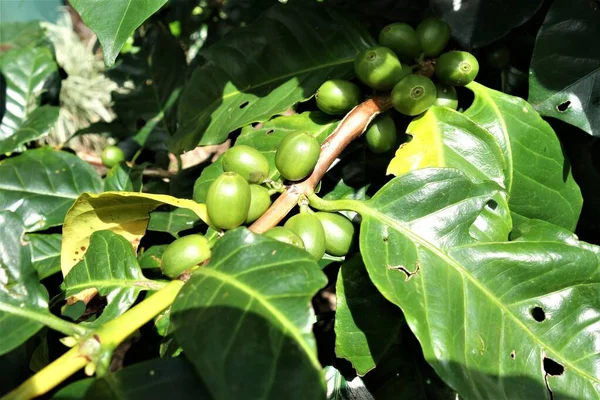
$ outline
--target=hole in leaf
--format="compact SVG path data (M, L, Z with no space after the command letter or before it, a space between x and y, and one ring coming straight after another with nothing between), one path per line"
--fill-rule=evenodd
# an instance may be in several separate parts
M242 109L246 107L249 103L249 101L247 101L243 102L242 104L240 104L239 108Z
M513 359L513 361L516 357L516 353L514 349L510 354L511 359Z
M569 107L571 103L570 101L565 101L557 106L557 111L562 112L566 112Z
M270 129L268 130L267 130L265 134L268 135L269 135L274 132L274 129Z
M564 372L564 366L549 358L545 357L543 359L543 366L544 370L548 375L555 376L559 376L563 374Z
M498 204L495 200L489 200L486 205L489 208L493 210L495 210L497 208Z
M546 318L544 310L540 307L535 307L530 310L530 312L532 317L538 322L543 322Z
M388 237L386 236L385 236L381 239L383 239L383 242L387 242L388 241Z

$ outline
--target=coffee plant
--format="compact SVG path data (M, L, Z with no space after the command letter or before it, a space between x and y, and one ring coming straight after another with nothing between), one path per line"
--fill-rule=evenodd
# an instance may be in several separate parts
M225 0L70 0L71 15L95 34L88 57L103 57L102 82L112 82L110 111L100 112L58 144L47 145L76 90L85 91L92 79L75 73L46 23L2 23L0 30L1 113L0 150L0 393L3 399L136 399L141 398L264 399L600 399L600 2L592 0L451 1ZM78 109L95 106L93 94Z

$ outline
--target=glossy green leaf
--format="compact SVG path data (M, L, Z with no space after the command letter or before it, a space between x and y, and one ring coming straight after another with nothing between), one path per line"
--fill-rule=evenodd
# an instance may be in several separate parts
M213 181L217 179L224 171L222 164L223 158L220 156L217 160L202 170L202 171L198 179L194 183L193 193L193 197L196 201L200 202L205 203L208 190Z
M100 178L94 169L87 163L70 153L53 150L49 148L42 148L27 151L16 157L0 161L0 210L11 210L20 216L29 232L44 229L62 224L66 214L76 198L83 192L100 193L102 185Z
M335 334L336 338L335 349L336 356L346 359L351 362L358 375L362 376L374 368L392 346L399 342L401 329L404 323L402 312L397 307L386 300L372 283L360 255L356 255L342 264L338 276L336 287L337 304L335 318Z
M399 148L386 171L397 176L415 169L433 167L447 167L459 169L476 182L491 180L504 185L506 167L501 148L492 134L465 115L446 107L431 107L425 114L413 120L407 129L407 133L412 135L413 139ZM505 193L498 193L491 200L490 206L486 207L471 228L471 233L476 239L491 241L506 240L512 228L512 224L508 202Z
M101 316L93 323L98 325L106 322L124 313L135 301L141 291L159 289L163 285L146 279L143 275L137 261L132 245L123 237L110 231L97 231L91 235L90 244L81 261L76 264L65 277L63 285L66 296L75 296L84 290L96 289L101 296L106 296L108 304L103 310Z
M24 143L38 138L47 133L58 117L58 107L47 106L37 109L39 102L37 98L41 93L44 84L51 75L57 71L57 66L50 50L44 47L26 47L1 54L0 59L0 71L6 80L6 109L0 124L0 153L6 153L19 150Z
M95 378L85 378L76 381L63 388L58 391L52 396L52 400L80 400L85 398L86 393L91 385L95 382Z
M177 341L183 347L185 356L190 360L214 397L220 399L259 398L313 399L325 397L325 385L320 364L317 358L315 341L312 332L313 314L310 302L314 294L326 284L326 278L306 251L239 228L225 234L215 245L210 263L197 270L181 290L172 307L171 315Z
M29 245L24 241L25 227L16 213L1 211L0 216L0 275L0 339L0 355L4 354L22 344L42 327L42 323L36 321L35 315L50 316L48 309L48 295L44 287L38 283L38 276L31 262L31 251Z
M110 169L108 172L104 182L104 191L115 191L138 192L142 192L143 176L143 171L146 165L139 165L132 167L128 166L125 162L121 162Z
M321 84L330 77L347 78L352 76L355 55L374 43L358 23L322 8L304 8L291 4L278 4L271 8L251 25L237 30L200 53L206 62L195 70L182 95L179 106L179 129L168 146L173 153L180 153L200 145L223 143L230 132L254 122L264 122L274 115L281 113L296 103L310 98Z
M143 22L158 10L168 1L166 0L147 0L142 2L138 2L133 0L110 0L110 7L107 2L102 0L72 0L70 3L75 9L81 17L85 24L91 28L97 36L102 46L105 64L109 66L113 65L116 58L120 50L134 30L140 26Z
M37 271L39 279L44 279L56 273L60 272L60 255L62 239L62 234L28 234L25 238L30 243L31 247L32 264L35 270Z
M179 232L192 228L198 223L203 224L203 223L199 216L192 210L181 208L177 208L170 211L153 211L150 215L150 219L148 225L149 230L171 233L174 237L178 237Z
M162 256L164 251L169 245L156 245L138 253L138 263L142 269L150 269L161 268L162 264Z
M319 111L313 111L289 116L280 116L264 123L259 128L255 128L250 125L244 127L236 143L250 146L255 148L265 155L270 165L270 179L276 179L280 177L275 165L275 154L278 146L282 139L290 132L301 131L305 132L315 137L321 143L334 131L338 124L339 120L333 119L329 116Z
M108 374L95 380L86 392L85 400L103 400L111 398L138 400L143 398L149 400L154 399L159 400L175 396L179 399L209 400L213 398L195 372L192 365L182 357L174 358L155 359L132 365L116 372Z
M600 334L599 313L590 310L600 310L600 248L578 241L574 235L559 227L540 221L529 225L515 242L478 242L469 235L469 228L487 202L500 188L491 182L475 184L459 171L451 169L424 169L395 178L370 200L355 207L362 215L360 242L361 252L372 281L387 299L402 308L407 322L421 343L425 357L444 380L466 398L495 398L518 399L546 398L550 388L556 399L564 395L587 399L600 398L598 366L600 362L600 347L596 339ZM553 361L559 367L549 368Z
M432 4L434 8L446 22L450 25L452 37L456 40L465 48L482 47L506 35L511 29L521 25L530 19L542 5L543 0L476 0L466 1L446 0L432 0Z
M360 377L355 377L349 381L335 368L331 366L327 366L325 369L325 377L327 385L327 400L373 400L373 397L362 381Z
M582 203L581 192L571 173L569 163L562 151L560 142L552 129L526 101L485 87L473 81L468 87L475 95L474 101L464 114L492 133L502 149L506 164L504 185L509 197L509 206L512 213L528 218L544 220L571 230L575 228L581 211Z
M584 0L555 0L538 34L531 63L529 85L529 101L540 114L562 120L577 127L595 136L600 136L600 41L591 39L600 37L599 11L597 3Z

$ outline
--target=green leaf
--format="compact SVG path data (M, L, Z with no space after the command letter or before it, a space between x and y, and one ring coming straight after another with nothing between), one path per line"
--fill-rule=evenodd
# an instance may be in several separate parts
M362 376L376 367L387 351L400 340L400 332L404 323L404 319L400 310L384 298L370 280L369 276L360 256L356 255L342 264L338 276L336 287L337 304L335 318L335 352L337 357L344 358L351 362L358 375Z
M85 400L102 400L116 398L124 400L129 399L134 400L142 398L148 400L154 399L159 400L175 396L179 399L209 400L213 398L195 372L192 365L182 357L176 358L159 358L146 361L129 366L114 373L110 373L94 380L85 394Z
M594 136L600 136L600 41L589 39L600 37L600 26L598 18L598 4L586 1L555 0L538 34L530 68L529 91L529 101L540 114L562 120L581 129Z
M121 162L110 169L107 174L104 184L104 191L117 191L138 192L142 191L144 165L137 165L132 168L128 166L125 162Z
M550 389L555 397L600 398L597 366L600 361L600 349L596 339L600 334L599 313L589 311L600 309L600 248L578 241L574 235L559 227L540 221L532 225L518 240L510 242L478 242L469 235L469 228L487 202L500 189L491 182L475 184L459 171L450 169L424 169L395 178L367 202L356 207L363 217L360 235L361 253L372 281L387 299L402 308L407 322L421 343L425 357L442 379L466 398L496 398L519 399L546 398ZM557 368L551 369L549 359L556 363Z
M200 176L194 183L193 193L193 197L196 201L200 202L205 203L208 190L213 181L217 179L224 171L222 164L223 158L219 157L217 160L202 170Z
M94 382L96 378L85 378L76 381L61 389L52 396L52 400L77 400L84 399L87 392L89 388Z
M60 255L62 239L62 234L26 234L26 239L31 245L32 264L38 274L39 280L44 279L56 273L60 272Z
M527 21L535 14L542 4L544 0L473 0L469 1L443 0L432 0L432 6L450 26L452 37L460 43L462 47L469 49L475 47L482 47L506 35L511 29L521 25Z
M168 0L148 0L141 2L137 2L133 0L111 0L110 5L105 1L97 0L92 1L86 0L72 0L70 3L75 9L87 26L91 28L97 36L102 46L103 53L106 66L112 66L118 54L129 37L143 22L162 7Z
M164 251L169 245L156 245L138 253L138 263L142 269L152 269L161 268L162 264L162 256Z
M36 110L39 103L37 96L41 93L44 84L51 75L57 71L57 66L49 49L42 47L27 47L6 52L0 56L0 71L6 80L6 108L0 126L0 153L7 153L20 149L21 145L31 140L36 139L47 133L58 117L58 107L47 106Z
M325 377L327 384L327 400L373 400L373 397L360 378L356 377L349 381L335 368L331 366L327 366L325 369Z
M508 194L510 210L515 214L528 218L544 220L574 231L582 208L582 199L580 190L572 175L568 161L564 155L559 141L552 129L526 101L485 87L473 81L468 87L475 95L474 101L464 114L492 133L502 149L506 165L504 186Z
M44 287L38 283L38 276L31 262L31 249L24 240L25 227L19 217L14 212L0 211L0 278L0 338L0 355L6 353L22 344L39 330L43 325L35 320L35 315L51 316L48 310L48 295Z
M321 143L335 130L339 122L339 120L318 111L313 111L289 116L280 116L266 122L259 128L255 128L250 125L244 127L240 135L236 141L236 145L239 144L247 145L255 148L265 155L270 165L270 177L272 180L279 178L279 173L276 168L275 163L275 154L278 146L281 141L288 133L298 131L303 131L315 137Z
M214 397L220 399L257 398L315 399L325 397L325 385L320 364L317 358L315 341L312 332L313 314L310 302L314 294L326 284L326 278L306 251L239 228L225 234L215 245L210 263L197 270L181 290L172 307L171 318L177 340Z
M174 237L178 237L179 232L192 228L199 223L203 223L199 216L192 210L181 208L177 208L170 211L153 211L150 215L150 219L148 225L148 230L158 231L171 233Z
M41 148L27 151L16 157L0 161L0 210L10 210L18 214L23 221L28 232L45 229L62 224L66 214L76 198L83 192L99 192L102 186L100 178L94 169L87 163L72 154L47 148Z
M386 172L397 176L415 169L433 167L447 167L459 169L477 183L490 179L504 186L506 167L501 148L492 134L465 115L445 107L433 107L420 117L413 120L407 129L407 133L413 136L413 140L399 147ZM512 228L509 206L505 193L499 193L491 199L490 206L485 208L471 229L471 233L476 239L491 241L506 240Z
M89 247L83 256L83 260L76 264L65 277L63 285L65 292L65 296L75 296L84 290L96 289L101 296L106 296L108 304L103 310L101 316L93 324L100 325L124 313L135 301L141 291L159 289L163 285L146 279L143 275L137 261L132 245L123 237L110 231L98 231L91 235Z
M359 52L372 45L373 41L358 23L322 8L303 8L290 4L278 4L271 8L250 26L236 30L217 43L200 52L206 62L195 70L182 95L179 106L179 129L169 144L170 151L180 153L200 145L223 143L231 131L256 122L264 122L274 115L281 113L296 103L312 97L317 88L328 78L351 78L353 74L353 60Z
M0 25L0 48L5 51L11 49L16 49L26 47L34 47L44 42L46 38L45 35L45 29L42 28L39 21L17 22L7 22L3 21Z

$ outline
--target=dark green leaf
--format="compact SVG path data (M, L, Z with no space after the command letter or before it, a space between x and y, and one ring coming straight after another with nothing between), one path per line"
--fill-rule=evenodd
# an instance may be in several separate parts
M97 193L101 191L102 183L96 171L87 163L72 154L47 148L41 148L27 151L16 157L0 161L0 210L10 210L16 212L22 219L28 231L42 230L52 226L61 225L69 208L77 197L83 192Z
M346 359L351 362L354 368L360 376L375 368L388 350L400 340L400 332L405 320L400 309L386 300L372 283L360 255L356 255L342 264L336 284L337 303L335 321L336 342L335 347L336 356Z
M30 243L31 247L32 262L34 267L38 274L39 280L44 279L56 273L60 272L60 255L62 239L62 234L26 234L26 240Z
M118 191L137 192L141 192L142 188L143 171L146 165L137 165L132 168L128 166L125 162L121 162L109 170L105 179L104 186L104 191Z
M96 34L102 46L105 64L109 66L113 65L116 58L120 50L134 30L140 26L144 21L158 10L168 0L148 0L141 2L137 2L133 0L111 0L109 7L104 1L73 0L69 3L73 6L87 26L89 26Z
M35 315L51 316L48 310L48 295L44 287L38 283L38 276L31 262L31 251L28 243L24 242L25 227L17 214L3 210L0 214L0 263L0 339L0 355L4 354L22 344L42 327L41 323L35 321Z
M433 0L432 5L440 14L443 19L450 25L452 37L456 39L462 46L468 49L475 47L482 47L505 35L513 28L521 25L532 17L542 4L544 0L473 0L469 1L445 0Z
M597 2L584 0L555 0L538 34L531 63L529 85L529 101L540 114L560 119L581 129L595 136L600 136L600 41L592 39L600 36L600 8Z
M29 360L39 342L39 338L37 336L33 336L28 340L14 349L0 356L0 375L3 377L0 380L0 396L4 395L16 387L32 375L32 373L29 367Z
M149 230L171 233L173 236L178 237L178 233L185 230L193 228L198 223L203 223L196 213L192 210L181 208L177 208L171 211L153 211L150 215L150 219L148 225Z
M144 277L138 264L132 245L123 237L110 231L97 231L91 235L90 244L81 261L74 266L66 276L63 284L66 296L73 296L87 289L96 289L100 295L107 297L108 305L104 308L100 317L93 323L99 325L124 313L135 301L141 291L159 289L160 285Z
M272 116L284 111L296 103L310 98L321 84L329 78L347 78L352 76L354 58L361 51L373 44L372 39L353 21L321 8L301 8L290 4L280 5L271 8L249 27L239 29L200 53L206 62L195 70L182 95L179 107L179 128L169 145L172 152L179 153L201 145L222 143L233 130L257 122L264 122Z
M549 387L557 399L566 394L578 398L599 398L597 366L600 361L598 313L589 311L600 309L600 249L578 241L574 235L559 227L540 221L533 224L515 242L478 242L469 235L469 228L487 202L500 189L491 182L475 184L459 171L450 169L424 169L395 178L366 203L356 207L362 216L360 243L362 255L372 281L387 299L402 308L407 322L421 343L425 357L444 380L466 398L497 398L518 399L547 398ZM558 369L550 369L548 359L558 364Z
M355 376L350 382L335 368L331 366L327 366L325 369L325 377L327 384L327 400L373 400L373 397L360 378Z
M224 172L222 164L223 158L219 157L217 160L202 170L199 178L194 182L193 196L196 201L203 203L205 203L208 190L213 181L217 179Z
M53 395L52 400L80 400L85 398L86 393L91 385L95 382L95 378L85 378L74 382L63 388Z
M142 269L150 269L161 268L162 262L162 256L164 251L168 245L155 245L142 252L138 253L138 263Z
M196 271L182 289L172 307L172 320L177 340L215 398L222 399L257 398L315 399L325 397L325 385L312 331L313 314L310 302L314 294L326 284L326 278L307 252L241 228L226 233L215 245L210 263Z
M575 229L582 207L582 199L580 190L573 178L568 161L564 155L559 141L552 129L527 102L519 98L504 94L473 82L467 86L475 93L475 98L470 108L465 111L466 115L493 134L503 151L506 166L504 186L509 196L509 206L512 213L525 217L544 220L571 230Z
M57 70L57 66L49 49L42 47L26 47L1 54L0 59L0 71L6 80L6 109L0 125L0 153L7 153L19 149L22 144L46 134L58 116L58 108L49 106L35 110L39 102L36 98L40 93L46 80Z

